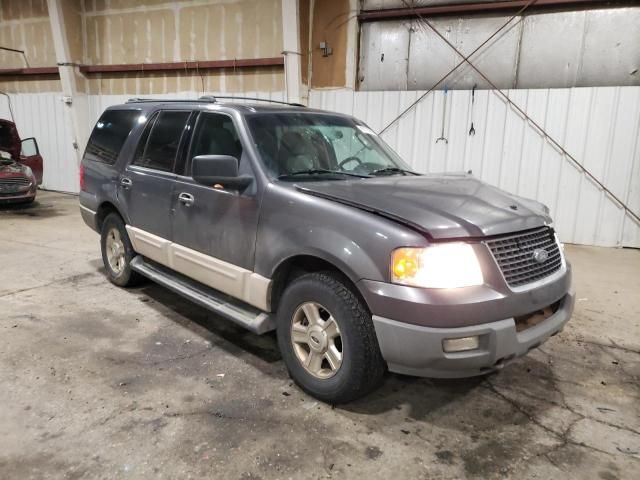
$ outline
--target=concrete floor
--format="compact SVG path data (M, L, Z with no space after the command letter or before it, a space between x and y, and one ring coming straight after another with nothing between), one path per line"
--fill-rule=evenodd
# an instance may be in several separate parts
M640 479L640 251L568 246L568 255L574 266L578 298L576 314L564 332L494 376L470 380L438 381L389 375L382 389L351 406L331 408L301 393L288 379L273 336L254 337L153 284L129 291L114 287L103 276L97 235L81 224L76 197L42 192L33 208L0 208L0 479L59 478L229 478L234 479L307 478L523 478Z

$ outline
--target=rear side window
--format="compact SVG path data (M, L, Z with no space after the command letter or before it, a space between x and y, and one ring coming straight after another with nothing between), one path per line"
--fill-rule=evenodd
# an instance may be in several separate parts
M180 111L164 111L159 114L152 127L144 148L142 155L136 154L132 164L161 171L172 171L174 163L180 142L190 112ZM145 141L144 134L141 142Z
M114 164L124 143L140 115L140 111L136 110L109 110L104 112L98 121L92 133L87 145L84 158L88 160L101 162L109 164Z

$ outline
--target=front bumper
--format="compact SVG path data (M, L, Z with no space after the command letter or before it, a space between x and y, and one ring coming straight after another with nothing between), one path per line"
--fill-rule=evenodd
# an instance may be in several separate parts
M456 378L480 375L502 368L505 364L539 346L562 329L572 314L575 297L574 292L568 292L561 301L561 305L555 313L540 324L517 333L514 318L484 324L457 328L434 328L417 326L375 316L373 320L382 354L387 362L390 371L409 375L440 378ZM475 336L480 335L480 348L471 351L452 353L443 352L443 339Z
M0 194L0 204L7 204L28 202L32 201L36 198L37 191L36 187L35 187L26 191L9 194Z
M391 371L408 375L445 378L467 377L484 374L502 367L511 360L537 347L561 330L570 318L573 311L575 295L571 287L571 270L568 264L566 269L539 287L524 292L510 292L485 285L481 287L446 291L433 291L367 281L359 286L373 313L373 321L381 352ZM517 332L515 317L533 312L553 304L558 305L553 314L536 325ZM444 352L443 340L479 336L479 347L473 350L452 353ZM395 306L395 315L383 315L377 305L385 305L384 312L388 311L389 306Z

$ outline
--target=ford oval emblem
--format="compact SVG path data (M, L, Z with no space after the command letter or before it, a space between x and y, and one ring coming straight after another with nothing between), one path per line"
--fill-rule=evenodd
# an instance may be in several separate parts
M540 264L545 262L548 258L549 256L548 252L544 249L539 249L533 250L533 260Z

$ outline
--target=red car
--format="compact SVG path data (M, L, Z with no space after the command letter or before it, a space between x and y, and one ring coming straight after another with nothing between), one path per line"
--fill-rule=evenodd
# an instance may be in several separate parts
M42 184L43 168L43 161L39 151L37 142L34 137L21 140L14 123L7 120L0 119L0 203L30 203L35 199L38 185Z

